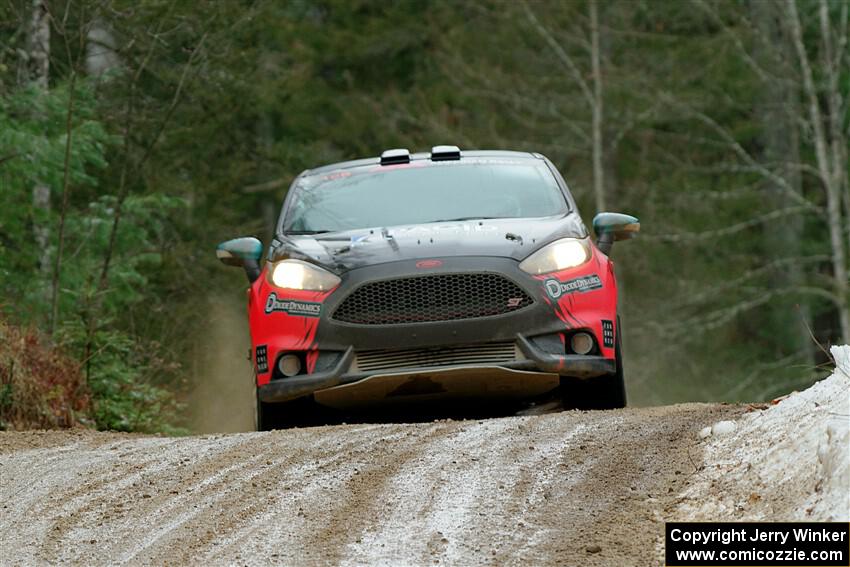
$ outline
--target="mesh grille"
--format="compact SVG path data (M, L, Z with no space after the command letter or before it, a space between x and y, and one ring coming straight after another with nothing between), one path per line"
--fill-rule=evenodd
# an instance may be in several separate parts
M430 348L409 349L392 351L386 350L378 350L362 351L357 353L357 366L360 371L367 371L445 366L469 364L498 364L514 361L516 356L513 342L501 342L488 344L434 349Z
M514 283L501 275L489 273L469 273L465 274L439 274L374 282L359 287L340 304L332 317L337 320L350 323L369 325L381 325L470 319L498 315L516 311L533 304L532 298Z

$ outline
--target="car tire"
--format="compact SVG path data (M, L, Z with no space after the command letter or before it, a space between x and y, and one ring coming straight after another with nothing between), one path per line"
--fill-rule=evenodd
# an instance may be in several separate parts
M614 409L626 407L626 397L621 340L622 333L620 319L618 315L615 343L616 372L602 376L585 379L580 379L573 377L561 377L561 385L560 385L562 404L566 409Z
M323 424L332 417L314 402L311 395L285 402L265 403L260 401L257 394L255 421L256 431L267 431Z
M270 404L261 402L257 392L256 400L255 423L257 431L269 431L284 428L286 425L284 418L284 406L287 404Z

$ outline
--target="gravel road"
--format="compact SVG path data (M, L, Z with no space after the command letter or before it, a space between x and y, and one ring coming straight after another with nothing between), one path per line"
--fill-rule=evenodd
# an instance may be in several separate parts
M646 565L659 564L664 520L679 493L686 490L702 458L696 431L721 419L736 419L744 410L737 406L690 404L665 407L597 412L569 412L467 421L449 420L425 423L343 425L269 432L174 438L149 437L85 431L0 433L0 563L6 565L56 563L100 564L389 565Z

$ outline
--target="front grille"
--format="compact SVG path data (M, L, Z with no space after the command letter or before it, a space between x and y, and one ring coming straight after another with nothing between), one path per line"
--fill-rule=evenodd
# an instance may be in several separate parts
M423 348L400 350L371 350L358 352L356 360L357 366L360 371L370 371L460 365L500 364L516 360L514 342L500 342L495 343L457 347L435 348Z
M367 325L379 325L445 321L486 317L517 311L533 304L533 299L515 283L499 274L489 273L467 273L463 274L438 274L373 282L359 287L343 301L333 314L333 318L343 322Z

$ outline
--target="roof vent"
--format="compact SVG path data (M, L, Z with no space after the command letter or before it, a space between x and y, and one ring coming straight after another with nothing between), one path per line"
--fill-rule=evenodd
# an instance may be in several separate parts
M380 161L381 165L388 165L410 163L410 154L408 149L404 148L399 149L392 149L384 151L381 155L381 159Z
M460 160L461 156L461 151L457 146L447 145L442 145L438 146L434 146L431 151L431 160L435 161Z

